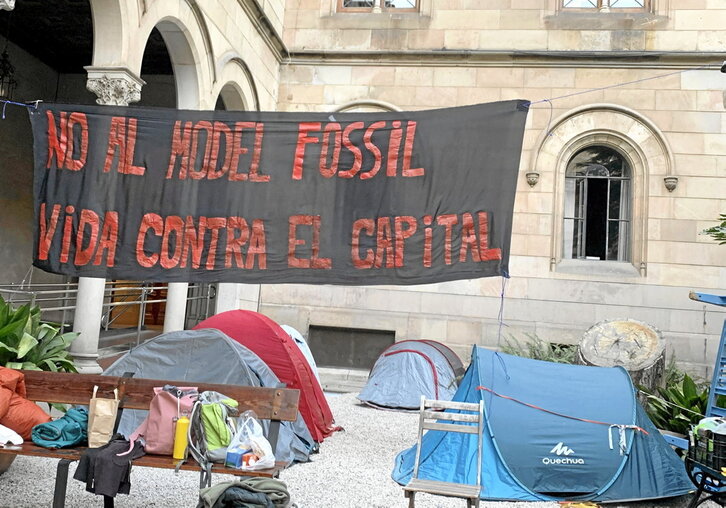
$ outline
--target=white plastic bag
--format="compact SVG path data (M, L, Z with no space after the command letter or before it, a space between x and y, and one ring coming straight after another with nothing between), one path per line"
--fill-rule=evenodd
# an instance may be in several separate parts
M237 419L237 430L228 448L228 455L230 450L239 450L244 451L249 450L258 458L252 460L248 465L240 464L239 469L248 470L256 470L272 468L275 464L275 459L271 445L264 435L262 427L253 411L246 411Z

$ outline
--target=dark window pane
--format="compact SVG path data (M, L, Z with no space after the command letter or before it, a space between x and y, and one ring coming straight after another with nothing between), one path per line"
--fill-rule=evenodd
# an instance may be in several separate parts
M366 7L374 7L374 0L343 0L343 7L359 8L361 7L365 8Z
M630 173L628 163L621 154L612 148L601 146L593 146L578 151L568 164L566 174L570 176L611 177L629 177Z
M608 181L603 179L589 179L587 189L586 226L586 241L585 254L586 258L601 259L605 259L606 226L607 196L607 187Z
M621 182L617 180L610 181L608 219L620 219L620 205L622 197L621 194Z
M607 260L613 260L622 261L627 259L627 229L628 223L619 221L609 221L608 236L608 241Z
M576 152L570 160L566 169L563 244L563 257L567 257L603 260L608 259L626 260L628 256L627 222L630 218L630 169L627 161L623 155L615 149L605 146L589 146Z

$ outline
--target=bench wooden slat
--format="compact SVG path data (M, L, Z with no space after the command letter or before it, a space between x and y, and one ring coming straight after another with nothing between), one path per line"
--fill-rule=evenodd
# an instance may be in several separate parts
M464 422L477 423L479 419L478 414L446 413L448 412L431 411L425 410L422 414L424 419L442 420L446 420Z
M472 403L453 401L449 401L430 399L425 399L424 404L427 409L452 409L463 410L473 412L478 412L478 403Z
M418 492L423 492L450 497L469 498L478 498L481 490L480 486L445 482L432 480L420 479L412 479L404 488L405 491Z
M26 441L16 449L16 447L10 447L6 448L0 447L0 454L28 455L30 456L60 459L79 460L81 453L87 448L81 447L55 449L51 449L38 446L30 441Z
M113 397L113 390L118 387L120 396L126 409L147 409L154 395L153 388L167 384L182 386L197 386L200 392L211 390L219 392L239 402L240 412L253 407L258 418L286 421L296 421L298 412L299 390L293 389L267 388L191 382L170 380L161 380L67 373L33 371L23 370L28 399L38 402L44 402L83 405L89 404L94 386L99 386L98 397Z
M426 422L421 425L423 429L443 431L450 432L457 432L473 434L478 434L480 427L457 424L449 423Z
M38 446L30 442L25 442L18 449L10 448L0 448L0 454L9 454L59 459L65 459L73 461L79 460L86 447L79 447L56 449L51 449ZM213 464L212 473L227 474L238 476L252 476L275 477L290 464L282 461L277 461L274 468L250 471L227 467L222 464ZM170 456L154 455L148 454L132 461L132 466L149 467L168 469L175 469L179 461ZM199 465L194 459L190 458L179 469L199 472Z

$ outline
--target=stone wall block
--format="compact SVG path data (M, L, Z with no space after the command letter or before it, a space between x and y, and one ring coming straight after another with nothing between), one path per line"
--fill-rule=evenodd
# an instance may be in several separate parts
M439 49L445 47L450 47L445 42L446 38L451 30L410 30L408 34L408 49Z
M603 91L604 101L608 103L612 103L632 108L641 111L655 109L655 90L641 90L618 88L613 88Z
M655 108L659 110L681 110L688 111L698 109L698 92L687 90L655 90Z
M718 217L719 211L719 204L718 200L687 198L684 197L674 201L673 212L673 217L677 219L705 220L711 217Z
M351 78L352 72L352 68L349 66L319 66L315 68L312 82L313 84L334 85L350 85L352 82Z
M456 105L459 106L484 103L495 102L500 99L500 94L499 89L491 89L475 87L461 87L457 89L457 94Z
M674 355L678 363L698 364L705 365L708 361L706 354L706 340L703 336L676 334L666 333L664 337L666 341L666 356L671 359Z
M479 44L481 49L494 50L511 50L515 45L517 50L541 50L547 47L548 33L542 30L512 30L492 29L490 30L480 30Z
M575 86L575 79L576 73L575 69L568 69L564 68L556 69L529 68L524 70L524 81L527 87L535 88L540 87L544 88L557 87L570 88Z
M484 335L483 324L479 321L448 320L447 325L447 342L462 344L478 344L483 336Z
M442 43L440 47L451 50L458 49L479 49L480 45L480 33L476 30L440 30L444 34Z
M515 88L524 86L524 69L516 67L505 67L501 68L495 67L485 67L476 69L477 75L477 86L493 88L498 87L506 87Z
M645 40L646 50L653 51L696 51L698 44L698 34L697 30L687 31L659 30L647 31Z
M538 11L531 9L524 10L513 8L512 9L502 10L500 14L499 28L506 30L541 30L545 33L542 17L542 11Z
M451 28L466 29L485 30L498 29L500 20L500 11L496 10L441 10L435 9L431 27L437 29L453 29Z
M447 320L444 318L434 318L417 315L419 316L409 315L408 333L412 339L429 339L443 342L447 342Z
M395 82L395 69L392 67L368 66L359 67L358 66L351 68L351 83L355 85L373 84L376 86L382 86L393 85Z
M723 5L719 6L724 10L709 9L708 11L702 10L678 10L674 11L673 16L676 30L723 30L723 27L726 26L726 10Z
M434 68L429 67L397 67L395 73L395 85L412 86L429 86L433 85Z
M475 86L477 77L476 74L476 69L460 67L439 67L434 69L433 84L436 87L470 87Z

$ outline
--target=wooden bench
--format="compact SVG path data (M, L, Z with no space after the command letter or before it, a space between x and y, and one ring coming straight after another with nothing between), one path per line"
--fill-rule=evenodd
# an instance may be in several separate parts
M120 409L138 409L147 410L154 395L153 388L168 384L179 386L197 386L200 393L211 389L238 401L240 411L253 410L259 419L270 420L268 439L274 451L282 421L296 421L298 413L299 390L282 388L268 388L201 383L178 380L157 380L129 377L118 377L84 374L31 371L23 370L28 399L33 401L74 405L88 405L94 386L98 386L98 397L113 398L114 389L118 389ZM56 475L53 508L64 508L65 502L69 464L78 460L86 447L51 449L36 446L30 440L19 446L0 448L0 454L21 455L59 459ZM200 488L207 486L211 480L191 457L179 467L179 461L170 456L151 455L147 454L133 461L133 466L200 471ZM278 460L273 468L261 470L246 471L217 464L213 465L212 472L240 476L277 477L289 464ZM113 506L113 498L104 497L104 506Z

